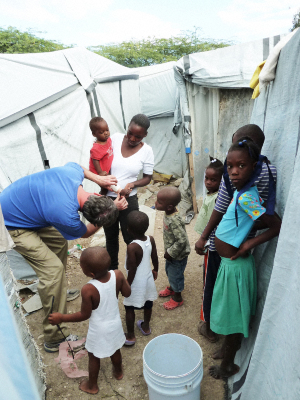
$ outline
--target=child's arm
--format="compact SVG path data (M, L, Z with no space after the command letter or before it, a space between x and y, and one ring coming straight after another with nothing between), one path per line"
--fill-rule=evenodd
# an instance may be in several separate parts
M187 238L186 231L183 225L178 220L174 219L169 225L169 230L170 234L172 232L175 238L175 240L171 247L168 248L165 253L164 256L165 259L172 261L172 259L177 259L178 256L183 250L187 245L188 240Z
M143 174L143 178L140 179L134 182L127 183L125 187L120 193L121 195L128 196L134 187L143 187L149 184L152 178L152 175Z
M55 325L59 324L62 322L78 322L86 320L89 318L92 312L92 299L95 294L96 289L92 284L84 285L81 291L82 301L81 307L81 311L72 314L68 314L54 313L50 314L48 318L50 324Z
M143 252L142 248L136 243L132 243L128 245L127 250L127 257L126 268L128 271L128 275L127 280L129 284L130 285L131 285L134 279L136 272L137 268L141 261L142 260Z
M99 160L93 159L92 160L94 167L96 170L98 174L98 175L103 176L104 176L108 175L106 171L103 171L101 167L100 168L100 164Z
M102 187L108 188L112 185L116 185L117 183L117 179L116 177L111 175L105 176L100 176L96 174L95 174L87 169L85 167L81 166L84 172L84 178L88 179Z
M157 251L155 241L153 237L149 235L152 247L151 258L152 262L154 269L153 267L152 273L155 281L157 279L158 273L158 265L159 267L158 260Z
M131 293L131 288L127 280L121 271L117 270L115 270L116 278L116 287L117 292L116 294L118 298L119 291L125 297L129 297Z
M250 239L243 243L241 245L239 249L235 255L230 260L234 260L239 257L243 257L247 255L251 249L261 244L266 242L279 235L280 230L281 226L281 220L278 215L271 215L263 214L259 219L261 220L262 224L269 228L268 230L259 235L254 238Z

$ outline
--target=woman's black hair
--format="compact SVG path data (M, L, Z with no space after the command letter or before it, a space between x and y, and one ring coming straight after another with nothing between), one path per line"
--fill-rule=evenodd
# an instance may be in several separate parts
M147 116L143 114L138 114L134 116L133 116L129 124L134 123L145 129L146 132L150 126L150 122Z
M253 161L257 162L259 159L260 154L260 150L258 146L254 143L252 139L246 136L241 138L238 142L233 143L229 149L228 152L229 153L236 150L241 150L243 149L248 152L248 153Z
M206 167L206 169L210 168L215 170L218 174L222 175L223 173L223 169L224 167L222 162L218 159L214 158L210 156L209 155L210 160L210 164Z

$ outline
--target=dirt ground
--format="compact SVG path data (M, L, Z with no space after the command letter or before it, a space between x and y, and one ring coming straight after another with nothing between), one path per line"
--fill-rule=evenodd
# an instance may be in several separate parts
M201 385L201 400L222 400L224 396L224 382L211 378L208 373L208 367L215 362L211 357L212 353L217 350L221 343L211 344L198 334L197 327L198 326L202 292L202 267L203 257L198 256L194 250L194 244L199 235L194 231L195 217L190 224L186 226L192 250L188 262L185 274L185 289L183 293L184 305L172 311L168 311L163 308L163 303L166 299L158 298L154 303L151 324L152 332L151 336L144 336L136 329L136 343L132 348L122 347L122 353L124 368L124 378L120 381L115 380L112 375L110 358L101 360L101 368L98 381L100 392L96 395L85 394L77 388L82 378L71 379L66 376L54 359L58 356L58 353L50 354L45 352L43 348L42 323L43 314L42 310L28 316L27 320L31 331L39 347L45 366L47 385L46 400L62 399L67 400L89 399L134 400L145 400L149 399L147 387L143 377L143 363L142 356L144 348L149 341L159 335L169 333L178 333L186 335L198 342L203 352L203 379ZM155 236L159 259L159 272L156 286L158 291L164 288L168 283L164 269L162 224L163 212L156 211ZM81 288L89 279L82 272L77 258L69 256L67 268L68 288ZM85 337L88 327L88 320L80 323L70 323L70 332ZM119 255L120 269L124 274L124 264L126 248L120 233L120 251ZM75 312L80 309L81 297L68 303L68 312ZM119 296L119 305L124 330L126 332L125 315L122 295ZM88 357L86 356L77 362L79 369L87 370ZM79 243L88 248L90 239L79 239L73 243ZM145 204L151 207L155 202L156 197L154 193ZM143 311L136 311L136 320L143 318Z

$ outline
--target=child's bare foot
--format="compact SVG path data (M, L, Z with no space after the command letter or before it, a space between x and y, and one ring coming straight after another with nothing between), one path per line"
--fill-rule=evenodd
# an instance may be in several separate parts
M214 343L216 343L219 339L219 338L218 334L217 334L210 329L207 328L207 324L204 322L200 321L199 325L198 326L198 330L199 334L206 338L209 342Z
M223 346L221 348L214 353L213 352L212 358L215 359L223 359L225 354Z
M90 386L90 383L88 379L86 379L82 381L79 386L79 389L87 393L92 394L97 394L99 390L99 388L97 384L92 386Z
M232 376L238 372L239 372L240 369L238 365L234 364L230 364L232 365L228 365L225 369L220 366L216 366L216 365L209 367L209 373L213 378L218 379L227 378Z
M113 367L112 369L112 373L115 379L120 380L123 378L123 370L122 365L120 369L118 368Z

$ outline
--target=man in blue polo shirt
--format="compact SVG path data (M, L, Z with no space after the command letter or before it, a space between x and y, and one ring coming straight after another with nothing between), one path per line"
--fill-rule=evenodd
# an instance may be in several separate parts
M54 297L53 311L66 313L66 305L67 287L65 273L67 259L68 241L82 237L86 238L92 235L102 226L108 226L114 222L118 215L118 210L126 208L127 204L125 198L118 197L114 202L105 196L100 196L85 192L82 187L82 180L86 178L106 188L117 183L116 177L110 176L100 176L93 173L75 163L69 163L64 166L46 170L21 178L4 189L0 195L0 202L6 226L16 246L15 250L25 258L35 271L39 279L38 289L45 314L43 323L44 331L44 347L46 351L51 352L58 351L59 344L63 341L62 335L56 326L48 324L48 316L51 310ZM78 211L82 211L83 215L90 223L86 226L80 219ZM61 323L61 328L67 337L69 334L67 327Z

